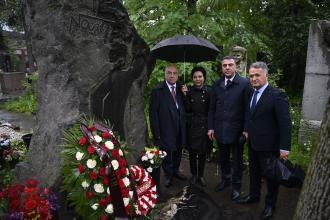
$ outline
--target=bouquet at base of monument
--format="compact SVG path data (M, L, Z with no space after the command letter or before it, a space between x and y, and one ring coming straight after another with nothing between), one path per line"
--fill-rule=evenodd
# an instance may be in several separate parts
M161 165L163 161L163 160L167 155L167 153L165 151L159 150L159 148L155 146L151 147L145 147L145 148L139 159L139 161L142 167L146 169L151 174L154 168L159 168Z
M59 208L57 196L54 193L50 192L48 188L39 188L36 180L32 179L28 179L25 184L17 184L11 185L0 192L0 219L9 220L50 220L55 218L56 213Z
M121 216L133 217L147 215L155 205L157 197L156 192L156 186L147 172L143 168L136 166L129 166L125 158L128 151L126 145L121 144L119 138L115 135L110 127L104 123L96 122L92 119L77 124L65 133L65 142L62 154L64 161L64 179L62 189L68 192L68 198L71 203L75 207L75 211L84 219L96 220L99 219L106 220Z

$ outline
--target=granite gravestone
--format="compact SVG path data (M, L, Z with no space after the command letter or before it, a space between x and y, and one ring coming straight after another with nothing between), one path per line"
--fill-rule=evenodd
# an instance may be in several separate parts
M130 21L127 12L119 0L106 1L100 0L77 0L67 1L37 0L31 1L25 0L23 4L26 26L32 41L33 53L39 69L38 93L39 107L37 114L37 122L26 161L17 166L15 172L16 181L22 181L30 177L34 177L44 185L58 187L61 181L62 169L60 154L63 132L76 122L82 114L92 114L100 118L109 119L115 129L137 153L146 145L146 125L143 107L143 94L147 81L147 75L150 69L147 65L149 57L149 48L139 36Z
M310 26L309 33L305 80L302 107L302 119L300 124L299 139L299 143L306 143L315 132L319 130L325 109L327 103L330 96L330 21L322 20L313 20Z

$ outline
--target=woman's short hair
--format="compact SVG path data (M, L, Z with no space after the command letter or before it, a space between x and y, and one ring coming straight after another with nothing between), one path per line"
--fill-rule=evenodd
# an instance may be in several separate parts
M194 67L191 71L191 78L193 78L194 73L199 71L202 72L204 79L206 79L206 71L203 67L199 66Z

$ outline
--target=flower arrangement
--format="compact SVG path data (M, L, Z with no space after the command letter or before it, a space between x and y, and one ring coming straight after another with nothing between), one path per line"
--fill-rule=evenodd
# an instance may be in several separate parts
M0 191L0 219L9 220L37 220L49 220L53 219L59 207L57 204L57 196L46 188L39 188L36 180L32 179L28 179L25 184L19 184L11 185L2 191Z
M155 146L154 146L150 148L146 147L145 148L140 158L139 157L139 161L142 167L146 169L151 174L154 168L159 168L161 165L163 160L166 156L167 155L165 151L160 150Z
M85 219L103 219L101 220L111 219L117 216L134 216L147 215L156 202L156 187L151 178L145 170L136 166L129 167L126 161L125 156L128 152L126 145L121 145L109 126L89 120L76 125L65 133L65 142L64 149L62 153L64 161L64 173L63 190L68 191L68 198L75 207L76 212Z
M5 134L0 134L0 169L7 166L7 165L14 166L15 166L18 161L26 154L27 150L23 142L15 141L12 142L9 135Z

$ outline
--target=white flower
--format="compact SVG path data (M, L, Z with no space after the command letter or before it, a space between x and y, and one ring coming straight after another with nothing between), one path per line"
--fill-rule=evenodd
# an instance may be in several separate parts
M128 168L126 168L126 175L129 175L130 173Z
M212 151L215 152L218 150L215 148L213 148Z
M96 165L97 164L96 160L88 159L87 162L87 167L91 169L93 169Z
M113 167L114 170L117 170L119 166L119 164L117 160L112 160L111 163Z
M129 194L130 198L133 198L134 192L133 191L129 191Z
M150 161L151 164L154 164L154 160L152 158Z
M153 158L154 154L150 152L148 152L146 153L148 158L151 159Z
M76 158L79 162L81 160L84 155L85 154L81 152L77 152L76 154Z
M150 174L153 170L153 168L152 167L148 167L147 170Z
M126 198L123 198L124 205L125 207L129 204L130 200L131 199L124 197Z
M100 204L96 203L91 206L91 207L93 210L97 210L99 205Z
M148 159L149 158L145 155L143 156L142 156L141 160L143 161L147 161Z
M128 187L130 183L129 179L126 177L122 179L123 182L126 187Z
M106 213L112 214L113 212L113 205L112 204L108 204L105 210L105 212L108 212Z
M292 121L292 125L294 125L294 121Z
M110 195L110 189L111 188L107 187L107 194Z
M83 181L82 184L81 184L84 189L87 189L85 188L89 187L89 183L87 181Z
M114 149L114 145L111 141L107 141L106 140L105 145L109 150L113 150Z
M120 148L118 151L118 152L120 156L123 156L123 152Z
M94 139L97 143L100 143L102 141L102 137L98 136L100 135L96 135L95 134Z
M104 188L102 184L94 184L94 188L95 192L99 193L103 193L104 192Z

